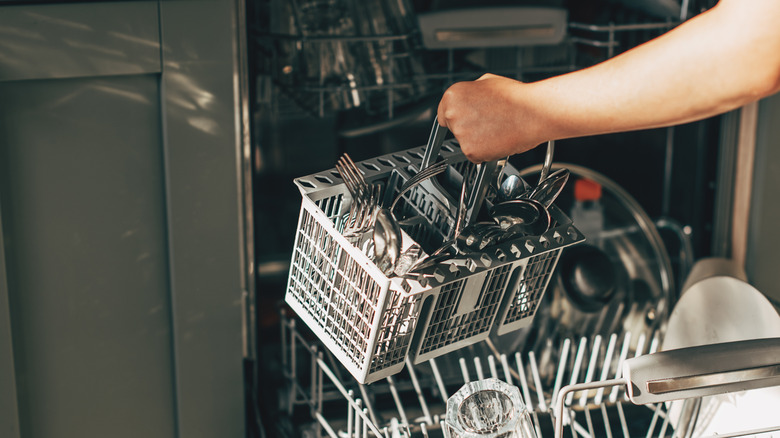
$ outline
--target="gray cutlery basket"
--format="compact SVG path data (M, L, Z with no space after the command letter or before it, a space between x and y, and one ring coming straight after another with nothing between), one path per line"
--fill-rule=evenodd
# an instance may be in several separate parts
M550 208L555 224L543 235L517 238L425 268L415 277L387 277L374 263L365 248L358 248L340 233L350 200L346 187L335 168L294 180L303 196L292 256L285 301L359 383L369 383L401 371L407 360L418 363L487 338L493 329L500 334L519 329L531 322L563 248L583 241L584 237L557 207ZM399 203L395 213L400 217L418 216L417 224L404 228L405 233L424 248L435 248L448 238L454 226L454 210L420 185L408 192ZM394 197L399 187L419 168L423 146L357 163L368 182L384 184L387 199ZM439 153L460 175L468 165L456 142L448 141ZM504 172L517 172L509 164Z

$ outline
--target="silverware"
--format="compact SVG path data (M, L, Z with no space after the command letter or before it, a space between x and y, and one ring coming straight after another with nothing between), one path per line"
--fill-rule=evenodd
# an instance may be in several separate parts
M491 161L477 164L476 176L474 180L471 184L472 188L466 202L466 210L462 226L465 227L475 220L484 201L488 187L488 181L494 181L494 176L498 165L498 161ZM469 179L464 175L464 183Z
M547 149L546 151L544 163L540 173L540 177L538 185L541 185L544 180L548 177L553 160L554 148L555 143L553 139L547 142Z
M377 184L368 184L360 170L348 154L343 154L336 163L336 168L345 184L352 198L352 203L346 219L343 234L347 236L353 236L364 232L370 229L373 225L375 218L375 214L379 207L381 200L381 186Z
M551 217L548 209L541 203L532 199L521 198L500 203L493 206L490 212L491 215L496 222L505 232L501 240L505 240L523 235L540 235L547 231L551 223Z
M434 119L432 129L423 156L421 164L421 169L424 169L430 166L439 154L441 147L446 136L449 131L447 128L438 123L438 115Z
M393 274L396 276L402 276L408 273L413 265L420 257L422 250L418 244L414 243L410 247L403 251L399 259L394 266Z
M394 207L404 194L424 181L445 171L448 166L447 162L441 161L423 169L417 173L402 185L392 203L389 209L390 212L394 211Z
M385 209L379 209L376 216L373 233L375 263L387 276L393 272L401 254L402 240L402 234L401 229L398 223L392 216L389 210Z
M447 163L442 161L426 168L417 173L402 186L389 208L379 208L376 212L373 235L375 263L386 275L392 275L400 270L404 275L419 256L419 250L415 255L412 251L401 254L402 234L400 226L393 213L393 209L404 193L427 179L444 171L447 167ZM397 266L403 257L404 266Z
M552 205L562 191L568 180L570 174L568 169L562 168L552 173L546 178L529 194L528 198L535 200L539 202L548 208Z
M455 255L447 252L454 249L455 254L457 251L456 242L464 226L466 211L466 189L468 182L468 178L464 176L462 183L453 235L453 237L447 241L440 247L432 253L426 258L418 260L409 270L410 273L418 271L448 259Z
M438 122L438 117L434 117L432 129L424 152L420 166L421 171L432 165L436 160L439 155L442 145L446 136L449 131L447 127L441 126ZM453 209L451 196L440 186L436 180L426 180L423 185L431 196L435 197L451 211Z
M514 200L528 193L531 188L529 184L524 179L517 175L509 174L498 187L497 194L500 201Z

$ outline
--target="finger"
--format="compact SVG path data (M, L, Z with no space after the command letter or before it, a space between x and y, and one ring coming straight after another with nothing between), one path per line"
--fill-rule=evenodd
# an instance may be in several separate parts
M445 93L440 101L437 108L437 117L439 125L444 127L448 127L448 121L445 115L448 104L448 96L446 92Z
M495 78L500 77L496 75L491 73L485 73L476 80L476 81L480 81L482 80Z

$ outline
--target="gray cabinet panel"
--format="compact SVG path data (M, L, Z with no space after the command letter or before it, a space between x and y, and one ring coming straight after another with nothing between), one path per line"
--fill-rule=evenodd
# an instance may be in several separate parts
M17 397L13 349L12 342L8 288L5 269L6 264L2 229L0 226L0 377L0 425L0 436L8 438L20 438L19 429ZM2 216L2 206L0 206L0 219Z
M174 432L174 410L170 296L168 292L165 198L157 76L142 76L26 82L0 84L0 132L11 142L0 142L0 160L2 217L17 378L21 430L24 437L47 437L86 436L171 437Z
M777 225L780 214L780 202L778 196L778 187L780 187L780 128L780 94L762 100L759 105L759 117L756 135L756 152L748 234L748 244L746 258L746 272L751 283L776 303L780 303L780 285L778 281L778 266L780 266L780 230Z
M242 321L249 297L247 244L244 238L245 218L251 210L245 190L247 162L241 118L239 23L240 0L178 0L174 1L96 2L0 7L0 300L0 376L11 376L0 382L0 437L46 438L95 436L194 437L244 437L243 365L247 328Z
M198 1L198 9L192 8L192 2L166 1L161 3L163 52L163 73L165 136L168 157L170 240L172 248L171 271L174 288L175 341L179 432L181 437L235 437L244 435L243 422L225 423L226 418L240 418L244 408L242 399L243 377L239 371L242 358L242 295L246 290L243 249L241 170L241 139L238 134L238 88L235 4L228 0ZM210 358L207 367L203 363L203 356Z
M0 81L26 79L63 78L84 76L138 74L160 71L160 53L158 7L156 0L129 2L20 6L5 6L0 14Z

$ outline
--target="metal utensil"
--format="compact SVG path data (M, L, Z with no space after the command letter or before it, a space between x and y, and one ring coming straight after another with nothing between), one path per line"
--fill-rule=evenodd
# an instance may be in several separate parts
M414 243L408 248L402 252L400 257L395 264L393 272L394 276L402 276L407 274L413 265L420 257L422 250L418 244Z
M343 234L350 236L354 236L369 230L373 225L376 210L379 208L381 200L381 186L378 184L368 184L360 170L348 154L343 154L336 163L336 168L345 184L352 198L352 204L346 220Z
M424 181L445 171L448 166L447 162L441 161L422 169L402 185L389 208L391 214L397 202L401 199L404 194Z
M420 166L421 171L431 166L436 160L440 153L442 145L446 136L449 131L446 127L442 126L438 123L438 117L434 117L432 129L424 152ZM441 186L436 180L430 179L426 179L422 184L430 194L440 201L446 208L452 211L454 202L449 194Z
M462 226L465 227L474 221L484 201L488 187L488 181L492 181L498 166L498 161L491 161L477 164L476 176L473 182L471 183L472 187L467 198L466 205L466 210ZM464 184L468 178L464 175Z
M376 215L373 234L375 263L385 274L389 274L393 272L396 264L400 257L402 244L402 232L398 223L392 216L389 210L385 209L380 209Z
M553 159L555 140L550 140L547 144L547 149L546 151L544 163L540 173L540 177L538 185L541 185L544 180L546 179L549 174L551 167Z
M551 223L551 217L548 209L542 204L536 200L521 198L500 203L493 206L490 211L491 216L496 222L505 232L501 240L505 240L522 235L540 235L547 231Z
M457 253L456 243L465 223L466 207L466 190L468 179L464 176L461 187L457 215L452 238L447 241L440 247L432 253L426 258L418 260L409 270L409 272L415 272L431 266L436 263L446 260L454 255L447 252L453 250Z
M494 243L496 243L498 239L504 232L499 225L494 222L478 222L465 228L458 237L458 248L463 250L467 249L473 251L480 251Z
M509 174L498 187L497 195L500 201L504 201L513 200L527 193L530 189L530 185L523 179L519 176L514 174Z
M421 169L424 169L430 166L438 156L444 140L449 130L438 123L438 115L434 119L432 128L423 156L421 164Z
M528 197L539 202L548 208L554 203L566 184L570 175L569 170L564 168L556 171L551 174L546 178L530 193Z

